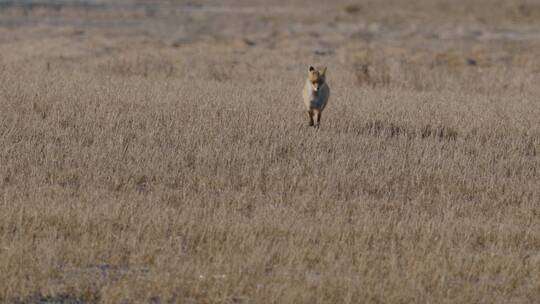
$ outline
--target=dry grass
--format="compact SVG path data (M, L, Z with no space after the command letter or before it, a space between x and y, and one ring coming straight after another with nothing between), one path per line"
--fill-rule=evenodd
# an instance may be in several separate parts
M540 46L524 28L535 23L536 9L518 9L533 2L506 2L485 13L487 5L498 1L479 1L470 7L445 9L450 2L416 0L417 10L388 1L314 6L312 11L302 10L298 0L282 11L271 5L256 15L245 2L238 5L239 16L225 9L182 11L94 9L40 7L21 14L19 6L0 13L8 20L32 19L32 24L0 27L0 302L31 303L530 303L540 299L540 110L539 97ZM326 63L332 95L319 130L308 128L302 112L301 90L307 63ZM87 21L98 15L106 21L120 14L127 20L136 16L143 18L142 25L105 28L84 23L70 24L72 14ZM411 31L393 27L416 11L419 27ZM60 26L47 24L50 15L66 18ZM318 22L312 15L327 8L327 20ZM494 31L492 15L508 28ZM486 17L485 21L466 16L471 9ZM453 31L452 22L461 23L466 29ZM436 15L449 12L442 21Z

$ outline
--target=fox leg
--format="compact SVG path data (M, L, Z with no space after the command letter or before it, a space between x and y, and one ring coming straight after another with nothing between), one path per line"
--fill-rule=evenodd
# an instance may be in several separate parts
M308 124L309 126L313 126L314 124L313 115L312 117L312 112L307 110L305 112L308 117Z
M319 110L315 110L313 111L316 122L315 127L318 128L319 128L321 116L322 112Z

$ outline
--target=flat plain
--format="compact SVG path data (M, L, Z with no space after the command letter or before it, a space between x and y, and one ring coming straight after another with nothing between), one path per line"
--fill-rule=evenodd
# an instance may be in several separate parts
M533 1L478 0L284 1L117 1L0 1L0 302L15 303L534 303L540 300L540 3ZM332 93L319 130L309 128L302 107L301 90L310 64L328 67L327 78Z

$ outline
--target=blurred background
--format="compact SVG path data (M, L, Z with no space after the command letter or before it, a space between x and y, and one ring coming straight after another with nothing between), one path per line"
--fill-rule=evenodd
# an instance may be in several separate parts
M96 0L90 1L0 0L0 60L4 65L31 60L45 61L47 66L96 66L122 73L155 73L176 76L183 66L178 54L192 50L196 53L182 57L200 56L198 60L189 60L192 64L211 65L201 69L211 74L206 76L220 79L252 75L257 68L265 67L264 63L280 66L280 70L304 71L298 67L317 62L339 66L340 70L354 74L356 84L373 86L382 85L411 86L421 90L445 86L420 75L431 73L434 78L441 77L440 70L466 78L477 69L520 69L516 76L529 85L538 72L540 5L537 1L519 0L512 1L486 0L467 1L431 0L398 1L394 0L366 1L337 0L333 1L210 1L176 1ZM215 52L206 56L194 50L204 45ZM205 76L184 69L183 74L190 73L194 77ZM472 77L481 80L481 76L476 75Z

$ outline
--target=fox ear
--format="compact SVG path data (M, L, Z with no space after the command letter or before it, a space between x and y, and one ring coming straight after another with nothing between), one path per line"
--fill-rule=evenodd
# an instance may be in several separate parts
M309 72L315 71L314 70L316 69L312 66L309 66L309 70L308 68Z
M323 67L320 72L320 74L324 76L326 72L327 68L328 67Z

